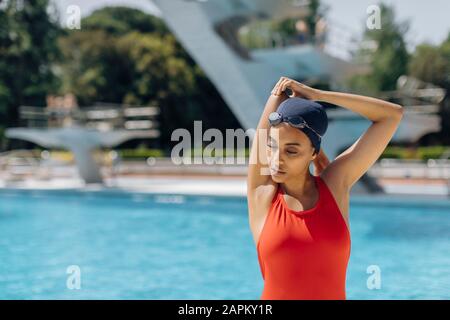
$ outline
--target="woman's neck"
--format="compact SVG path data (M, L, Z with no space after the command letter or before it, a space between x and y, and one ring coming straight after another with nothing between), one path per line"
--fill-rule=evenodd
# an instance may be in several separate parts
M311 193L315 186L315 180L314 182L315 177L308 171L304 175L295 178L285 182L286 183L281 183L282 188L285 193L296 198L300 198Z

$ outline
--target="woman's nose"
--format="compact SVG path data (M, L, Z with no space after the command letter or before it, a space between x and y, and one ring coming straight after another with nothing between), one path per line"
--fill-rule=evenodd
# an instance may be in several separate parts
M280 153L278 149L277 151L273 152L271 159L271 165L275 168L273 169L278 169L280 166L280 162L282 162L282 159L280 159Z

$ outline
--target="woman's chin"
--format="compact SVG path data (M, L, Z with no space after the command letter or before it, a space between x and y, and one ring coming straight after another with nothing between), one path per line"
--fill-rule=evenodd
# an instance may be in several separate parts
M285 181L287 176L286 173L272 173L271 176L273 181L277 183L280 183Z

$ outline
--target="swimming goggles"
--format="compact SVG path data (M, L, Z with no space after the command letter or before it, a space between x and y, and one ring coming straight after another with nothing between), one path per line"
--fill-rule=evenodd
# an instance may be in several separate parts
M302 129L306 127L316 134L319 138L320 140L322 137L317 131L310 127L304 119L300 116L287 117L283 117L280 113L276 112L272 112L269 116L269 122L271 126L273 126L277 125L282 122L286 122L290 124L292 126L296 128Z

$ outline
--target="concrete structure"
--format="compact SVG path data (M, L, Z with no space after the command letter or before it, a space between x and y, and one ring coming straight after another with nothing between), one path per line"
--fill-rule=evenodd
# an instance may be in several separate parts
M360 69L354 64L332 56L310 44L283 48L269 49L248 50L241 45L237 38L237 30L246 23L259 17L271 19L278 19L300 15L305 16L305 6L292 6L293 1L281 0L277 1L261 0L245 0L223 1L219 0L199 1L173 0L153 0L162 12L162 17L184 47L192 56L207 74L242 125L246 128L254 128L259 118L267 96L281 75L299 79L313 79L336 83Z
M238 30L250 21L257 19L281 19L291 17L304 17L308 11L302 1L239 0L227 1L217 0L197 1L175 0L153 0L162 13L163 18L185 48L203 69L214 84L237 118L245 129L255 128L271 89L282 75L310 83L312 81L329 83L332 88L337 87L348 77L357 73L363 72L368 69L333 55L333 47L321 48L312 44L293 45L280 48L270 48L249 50L239 43L237 35ZM327 110L330 120L329 128L323 140L323 147L327 155L332 159L341 151L356 141L370 125L369 121L356 114L344 109ZM414 141L429 132L437 130L440 124L437 116L426 110L412 111L407 110L403 121L392 141ZM372 191L380 191L369 177L363 177L365 187L356 187Z
M107 104L99 104L81 109L77 107L68 108L59 103L48 108L21 106L19 111L21 118L25 123L24 127L8 128L5 133L6 137L29 141L46 148L62 148L73 152L79 174L85 183L103 183L100 168L93 156L92 151L100 147L112 148L130 139L143 138L155 138L159 137L158 123L154 118L159 112L159 108L155 106L138 106Z
M102 183L103 180L100 174L100 168L93 157L92 152L95 148L106 147L111 148L130 139L137 138L154 138L154 132L148 130L144 131L116 130L108 132L104 132L94 129L88 129L84 127L74 126L66 128L46 128L42 129L24 128L12 128L6 130L6 137L11 138L20 139L32 142L47 148L63 148L71 151L74 155L79 173L85 183Z

